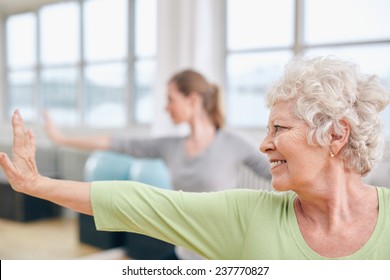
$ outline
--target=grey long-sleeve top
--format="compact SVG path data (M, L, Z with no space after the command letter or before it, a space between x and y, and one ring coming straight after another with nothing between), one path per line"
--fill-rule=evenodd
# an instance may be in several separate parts
M246 186L238 186L239 167L243 164L247 166L257 174L267 179L271 178L269 171L269 164L265 156L258 151L254 146L245 139L231 132L219 130L215 139L208 148L200 154L192 157L187 155L185 151L185 137L169 137L142 139L133 139L113 137L111 141L111 149L116 152L128 154L134 157L153 158L160 158L165 162L170 173L173 189L194 192L205 192L236 188Z

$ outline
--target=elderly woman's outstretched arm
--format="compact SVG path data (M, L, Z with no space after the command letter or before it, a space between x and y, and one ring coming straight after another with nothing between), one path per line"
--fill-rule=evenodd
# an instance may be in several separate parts
M12 154L12 160L4 153L0 153L0 164L10 184L14 190L29 195L47 200L82 213L92 215L92 211L90 195L91 183L51 179L40 174L36 165L35 156L36 145L35 141L35 137L32 131L26 127L18 111L15 111L12 117L13 132L14 136Z

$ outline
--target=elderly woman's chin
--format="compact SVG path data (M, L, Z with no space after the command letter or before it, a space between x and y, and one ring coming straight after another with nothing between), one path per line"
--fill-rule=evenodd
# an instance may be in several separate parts
M272 179L271 184L274 190L279 191L286 191L291 190L291 184L288 184L285 180L281 180L283 179L276 177L278 176L273 176Z

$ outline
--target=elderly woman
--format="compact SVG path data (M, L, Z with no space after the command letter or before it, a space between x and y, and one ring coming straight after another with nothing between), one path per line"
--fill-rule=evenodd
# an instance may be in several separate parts
M390 189L365 185L361 180L380 158L383 143L382 126L378 113L389 103L390 97L375 77L362 75L354 64L331 58L317 58L313 59L297 58L287 65L285 74L268 95L267 104L271 110L267 135L260 148L269 158L273 186L279 193L240 189L209 193L191 193L163 190L133 182L96 182L92 183L63 181L42 177L37 170L34 158L35 145L33 135L24 125L18 111L13 115L14 137L14 156L12 163L5 154L0 154L0 163L15 190L46 199L81 212L94 215L97 228L103 230L140 232L188 248L209 259L390 259L390 219L387 214L390 210Z

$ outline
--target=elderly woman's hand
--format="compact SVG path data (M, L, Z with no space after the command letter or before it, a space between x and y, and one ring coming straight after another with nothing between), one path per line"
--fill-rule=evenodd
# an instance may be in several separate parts
M12 117L12 122L14 138L13 142L12 157L13 157L12 162L5 153L0 153L0 164L7 178L13 189L19 192L29 193L32 188L36 186L41 176L38 171L35 160L35 154L36 148L35 137L32 131L25 126L19 112L16 110Z

